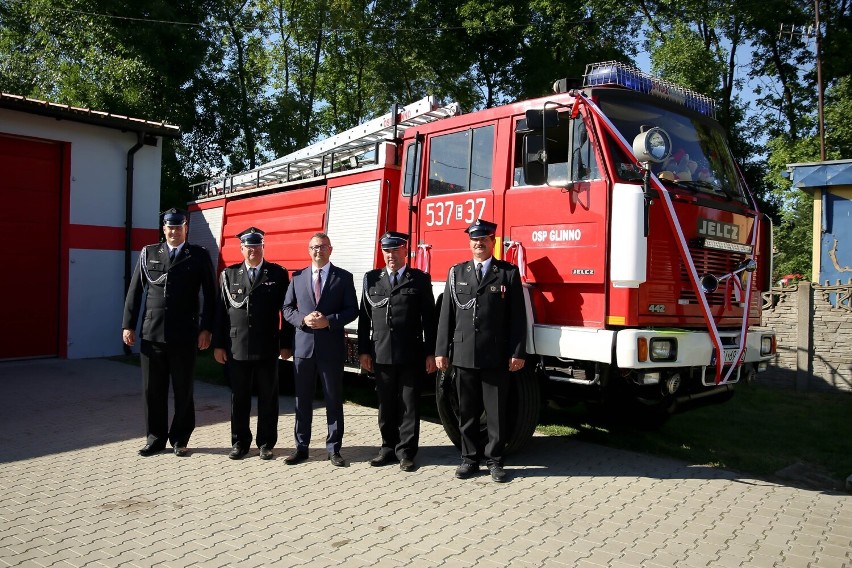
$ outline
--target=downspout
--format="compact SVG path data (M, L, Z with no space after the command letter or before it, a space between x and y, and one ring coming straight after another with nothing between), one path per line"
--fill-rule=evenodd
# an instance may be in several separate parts
M125 298L129 289L131 276L133 213L133 189L134 159L135 153L143 147L144 143L144 132L138 130L137 135L137 143L128 151L127 156L125 198L125 231L124 286ZM131 350L129 346L123 345L125 354L130 354Z

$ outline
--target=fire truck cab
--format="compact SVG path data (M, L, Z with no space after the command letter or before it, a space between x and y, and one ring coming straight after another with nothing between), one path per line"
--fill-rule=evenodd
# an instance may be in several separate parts
M220 178L195 187L200 198L190 204L193 241L199 232L219 255L219 268L238 259L238 246L227 246L244 226L257 225L266 230L267 257L295 270L307 264L304 248L313 230L325 230L335 246L332 261L355 273L357 283L366 271L382 264L376 236L389 229L411 235L411 263L431 274L436 301L441 302L449 267L470 257L464 229L478 217L499 224L496 254L519 265L526 299L528 364L512 380L508 449L518 449L532 436L543 400L628 400L648 416L663 417L682 401L731 392L733 385L764 369L775 350L775 333L760 326L761 291L769 289L771 274L771 225L760 213L732 157L710 99L613 61L587 66L583 84L572 90L561 80L554 95L461 115L455 105L440 106L428 98L364 125L362 130L276 161L256 171ZM460 444L453 370L436 376L437 409L452 442ZM366 155L372 163L357 162ZM357 348L351 360L357 367Z

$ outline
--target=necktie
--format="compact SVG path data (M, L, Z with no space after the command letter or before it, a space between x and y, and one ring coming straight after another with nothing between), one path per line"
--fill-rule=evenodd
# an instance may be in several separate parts
M171 250L170 248L169 254L170 262L173 262L175 258L177 249L176 248L172 248Z
M480 283L482 279L482 267L483 267L482 263L477 263L476 266L476 277L477 283Z
M256 274L256 270L258 270L254 267L249 268L249 279L251 284L253 284L255 280Z
M392 283L393 287L396 287L398 284L398 273L394 271L392 279Z
M318 303L321 294L322 286L322 273L321 269L316 269L316 278L314 282L314 289L315 301Z

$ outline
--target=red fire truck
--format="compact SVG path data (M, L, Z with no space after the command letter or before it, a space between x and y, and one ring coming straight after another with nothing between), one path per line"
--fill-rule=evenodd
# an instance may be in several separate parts
M462 230L479 217L499 224L496 253L520 266L528 314L527 365L512 381L509 448L518 449L532 436L543 400L628 400L651 416L666 415L678 402L731 392L734 384L764 370L776 347L774 332L760 326L761 291L769 289L771 274L771 225L760 213L727 146L725 133L715 120L713 100L617 62L588 65L582 83L557 82L553 95L462 115L456 104L440 105L429 97L253 170L211 180L193 187L196 197L191 203L190 239L209 248L220 268L240 260L235 234L252 224L266 231L266 257L294 270L308 264L306 245L313 232L326 231L334 244L333 262L353 272L358 283L365 272L383 264L376 238L388 229L411 234L411 263L430 273L437 302L441 302L449 266L469 258L469 248ZM436 393L441 420L452 442L459 444L453 371L436 376ZM351 326L350 366L356 371L355 324Z

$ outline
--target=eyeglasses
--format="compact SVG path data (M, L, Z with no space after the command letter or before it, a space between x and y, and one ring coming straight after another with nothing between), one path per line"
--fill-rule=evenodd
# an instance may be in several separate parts
M331 248L330 245L326 245L324 244L322 245L315 245L309 246L309 250L316 252L317 251L323 250L327 250Z

